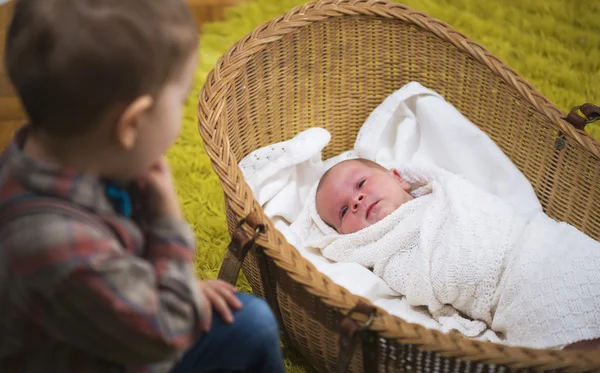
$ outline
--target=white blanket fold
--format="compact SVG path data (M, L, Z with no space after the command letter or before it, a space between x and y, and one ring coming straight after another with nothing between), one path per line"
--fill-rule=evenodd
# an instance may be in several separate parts
M442 169L404 166L397 168L406 180L428 179L431 193L408 202L379 222L355 233L340 235L324 224L316 212L313 189L305 208L290 228L302 236L304 246L320 248L325 257L338 262L352 262L370 268L413 306L426 306L434 318L443 324L443 316L461 324L456 329L474 338L490 326L506 344L542 348L557 348L578 340L600 338L600 244L567 224L558 223L541 213L529 223L502 199L475 186L465 179ZM572 293L561 297L566 287ZM460 312L474 321L461 319Z

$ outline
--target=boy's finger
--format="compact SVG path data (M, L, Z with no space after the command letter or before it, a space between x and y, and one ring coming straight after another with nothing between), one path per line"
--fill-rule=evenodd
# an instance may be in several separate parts
M226 323L230 324L234 321L232 313L224 297L218 292L212 290L211 288L210 295L211 303L216 312L220 315L222 320Z
M156 163L157 169L163 172L169 171L169 165L167 160L165 156L164 156L157 162Z
M242 304L238 297L236 295L235 291L233 291L229 288L221 288L219 292L220 292L221 295L225 300L229 306L230 307L237 310L238 309L242 308Z
M204 302L202 306L202 315L203 317L201 321L201 328L204 332L208 332L210 330L212 323L212 301L207 293L206 288L200 288L203 296Z
M158 162L152 163L147 172L149 173L159 171L162 169L160 162L156 161Z
M210 299L207 298L209 297L205 297L204 301L203 310L203 317L201 321L201 328L204 332L208 332L210 330L212 322L212 308Z
M233 285L225 281L221 280L216 280L218 284L222 287L226 288L231 291L236 292L237 292L237 288Z

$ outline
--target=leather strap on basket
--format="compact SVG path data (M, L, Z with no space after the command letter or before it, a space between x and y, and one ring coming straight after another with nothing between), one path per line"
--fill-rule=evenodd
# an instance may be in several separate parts
M265 228L263 224L260 223L256 212L251 212L248 216L240 221L237 225L236 229L233 234L218 275L218 278L234 285L237 281L243 262L247 254L255 245L255 241L259 234L263 232ZM253 236L250 239L242 228L245 223L247 223L255 229Z
M259 214L254 211L238 223L232 237L219 272L218 278L235 286L244 260L250 250L254 250L258 264L263 290L264 296L275 316L279 325L284 343L288 343L290 339L283 323L283 319L281 314L276 291L270 278L268 270L268 259L262 246L258 246L255 242L259 234L265 231L265 226L260 221ZM253 237L249 238L243 228L244 223L254 228L254 232Z
M362 339L363 353L363 371L366 373L372 373L377 372L377 364L378 352L377 333L369 330L370 327L375 317L376 312L375 308L366 304L361 301L352 309L348 313L342 320L340 324L339 357L337 368L337 373L344 373L348 371L358 341ZM364 315L369 319L361 327L351 316L355 313L360 313Z
M594 105L590 103L586 103L582 105L574 107L569 113L565 119L568 122L576 128L576 129L583 130L587 124L595 121L600 119L600 107ZM583 117L577 113L578 109L583 115Z
M268 269L268 258L264 253L264 248L258 245L255 249L256 258L258 263L259 270L263 287L263 293L266 300L273 312L277 320L281 334L281 338L284 344L290 343L291 341L284 324L277 296L276 282L271 280Z

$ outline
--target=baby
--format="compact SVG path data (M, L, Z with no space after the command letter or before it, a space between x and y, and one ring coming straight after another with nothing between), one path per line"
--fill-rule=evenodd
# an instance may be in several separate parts
M434 167L405 166L389 170L374 162L363 159L341 161L323 175L314 193L314 203L309 201L306 208L317 213L311 213L312 228L302 231L304 246L318 248L326 258L338 262L357 263L372 270L413 306L426 306L434 319L440 321L442 317L469 317L464 334L470 337L479 337L488 328L495 332L501 342L511 345L539 348L600 348L600 243L568 224L555 221L542 212L530 220L523 218L504 200L477 187L462 177Z
M354 233L379 221L407 202L415 198L409 192L413 187L403 179L397 169L388 170L376 162L360 158L342 161L330 169L322 176L317 190L316 199L317 212L325 222L338 232L344 234Z

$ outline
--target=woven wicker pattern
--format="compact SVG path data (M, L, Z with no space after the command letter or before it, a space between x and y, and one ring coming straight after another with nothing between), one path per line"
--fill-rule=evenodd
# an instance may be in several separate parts
M438 20L399 4L380 0L327 0L294 9L285 15L261 26L238 42L221 58L207 78L198 107L199 127L207 151L224 190L230 231L253 209L259 210L268 229L257 241L265 249L285 326L295 345L320 370L334 371L338 353L339 318L361 299L333 283L302 258L273 226L253 197L237 165L240 159L257 148L288 139L304 129L316 126L324 127L332 133L332 139L323 156L331 156L352 147L358 130L370 112L389 94L409 81L415 80L441 94L494 140L530 180L547 213L554 218L571 223L596 239L600 236L600 144L584 132L576 130L563 120L564 114L514 72L482 47ZM410 324L379 309L371 329L380 332L379 354L380 371L430 371L501 372L527 368L548 370L566 368L572 371L600 371L600 357L593 353L532 350L471 341L454 334L444 334ZM243 266L255 294L264 295L256 259L250 254ZM359 346L353 360L352 371L362 371L362 358Z

